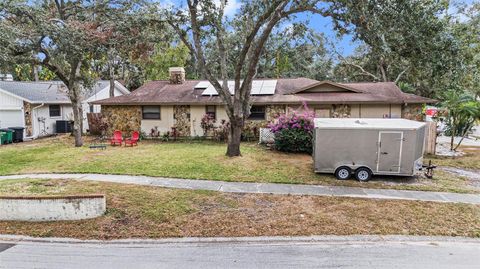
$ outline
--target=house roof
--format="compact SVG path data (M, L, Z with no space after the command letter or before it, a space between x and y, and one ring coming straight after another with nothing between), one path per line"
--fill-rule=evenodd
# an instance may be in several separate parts
M25 101L32 103L70 103L70 99L69 99L63 82L57 81L24 82L22 81L0 81L0 90L2 90ZM97 82L93 88L85 92L84 98L87 99L109 86L109 81L105 80L102 80ZM128 94L128 91L124 92Z
M255 104L300 104L303 102L310 104L337 104L360 103L390 103L394 104L415 103L433 103L437 101L435 100L415 95L403 93L393 82L346 83L336 83L328 81L319 81L307 78L292 78L290 79L277 79L276 87L274 94L266 95L251 95L251 101ZM224 104L219 95L202 95L204 89L195 89L195 86L201 82L200 80L188 80L181 84L171 84L167 81L151 81L146 83L141 87L135 91L129 94L92 102L93 104L112 105L147 105L176 104ZM328 86L340 89L337 91L314 92L308 91L318 86Z

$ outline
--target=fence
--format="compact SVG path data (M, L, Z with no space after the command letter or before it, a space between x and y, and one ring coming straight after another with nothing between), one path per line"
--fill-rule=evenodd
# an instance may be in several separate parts
M262 144L273 144L274 142L274 135L269 128L260 128L259 143Z
M436 122L426 122L425 138L425 142L424 153L429 154L435 154L436 146L436 140L437 136L436 127Z
M87 113L87 117L89 129L89 133L93 135L101 135L101 131L102 119L101 113Z

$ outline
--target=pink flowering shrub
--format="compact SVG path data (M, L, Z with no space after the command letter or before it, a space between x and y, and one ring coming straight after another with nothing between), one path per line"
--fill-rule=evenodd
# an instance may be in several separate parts
M305 103L303 112L293 111L287 114L283 114L278 117L274 123L269 124L269 128L275 135L275 148L278 150L288 152L303 152L312 153L312 141L314 125L313 118L314 120L314 112L308 109Z

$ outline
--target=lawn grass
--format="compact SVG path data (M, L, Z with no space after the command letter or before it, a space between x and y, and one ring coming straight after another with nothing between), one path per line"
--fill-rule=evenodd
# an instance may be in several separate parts
M433 180L420 177L416 178L394 177L374 177L369 183L362 183L352 180L338 181L332 175L318 174L313 173L313 164L311 156L304 154L289 154L273 151L253 143L242 143L242 157L229 158L224 155L226 148L226 144L202 141L198 142L161 143L149 141L140 142L138 147L129 148L121 147L109 147L105 150L93 150L88 148L88 137L85 147L74 148L71 137L59 137L0 147L0 175L30 173L59 173L63 172L86 173L125 174L230 181L333 185L375 188L403 189L433 191L443 191L467 193L479 193L478 189L470 186L467 179L444 172L438 172Z
M464 156L456 157L429 156L426 160L432 160L433 163L437 165L453 167L460 168L476 170L480 170L480 147L463 147L459 148L466 154Z
M480 206L472 205L407 201L395 201L352 198L340 198L305 196L248 194L237 194L208 191L183 190L109 183L66 180L30 180L0 181L0 195L47 195L105 193L107 198L107 212L104 216L89 220L75 221L41 222L0 221L0 234L16 234L40 237L69 237L87 239L152 238L198 236L263 236L286 235L317 235L324 234L339 235L368 234L435 235L480 237Z

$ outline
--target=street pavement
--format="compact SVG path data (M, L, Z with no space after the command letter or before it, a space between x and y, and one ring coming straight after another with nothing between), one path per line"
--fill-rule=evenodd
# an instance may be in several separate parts
M140 269L145 268L361 268L433 268L437 269L448 268L480 268L480 240L464 238L445 238L358 236L319 236L317 237L275 237L220 239L211 238L201 239L184 239L133 241L95 242L67 241L39 242L27 240L19 241L11 239L0 241L0 268L46 268L50 269L87 268L117 269L128 268Z

